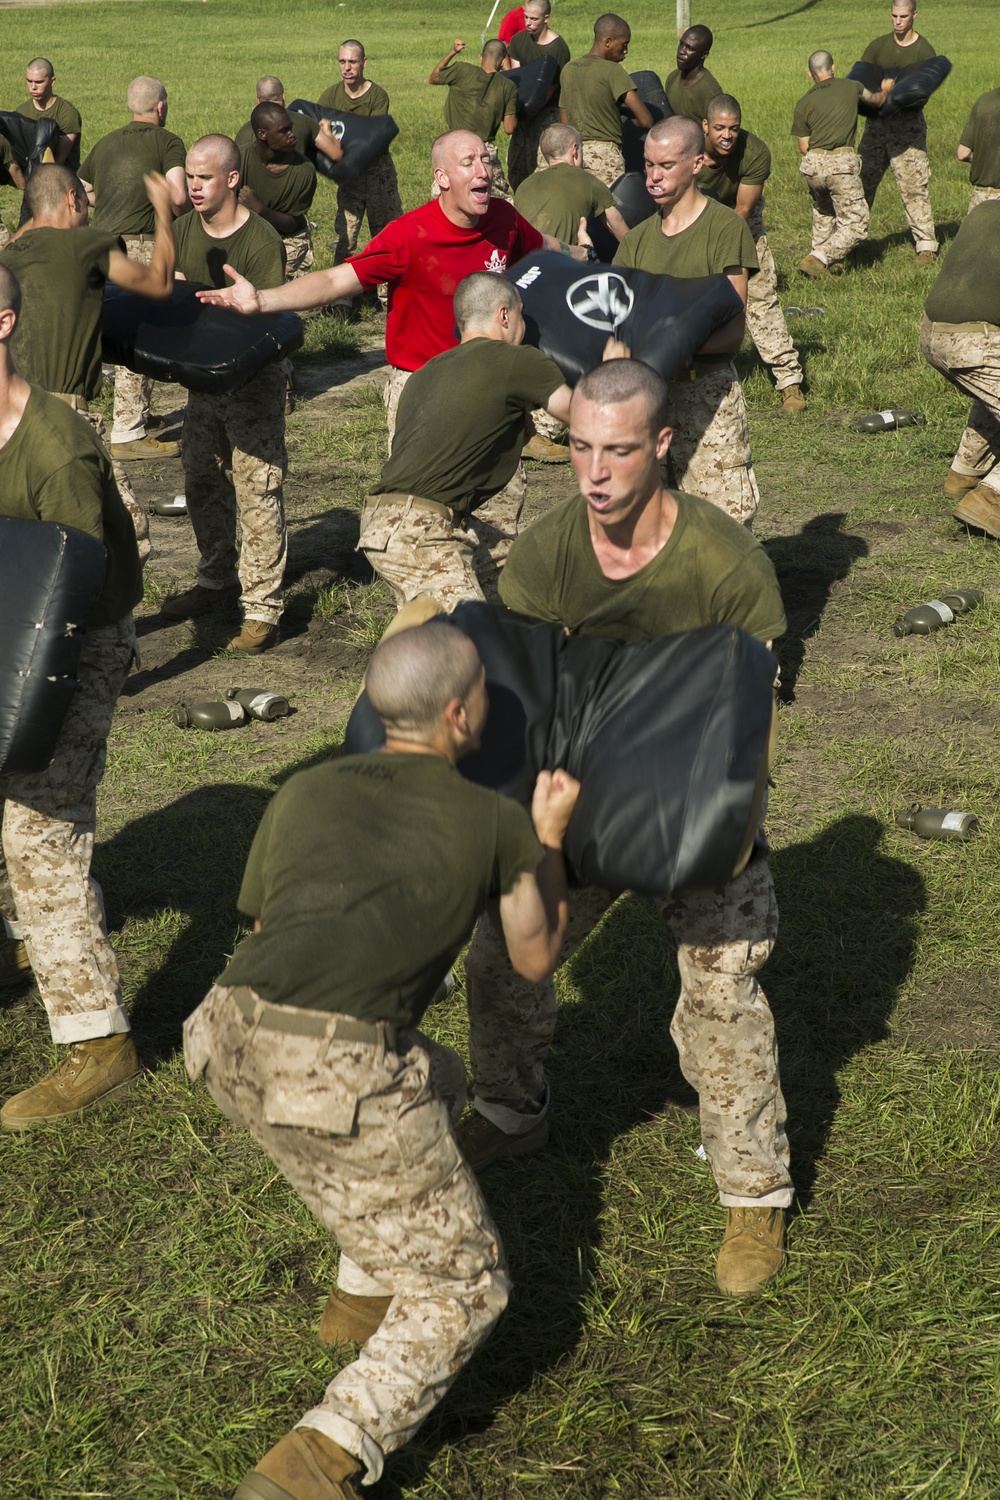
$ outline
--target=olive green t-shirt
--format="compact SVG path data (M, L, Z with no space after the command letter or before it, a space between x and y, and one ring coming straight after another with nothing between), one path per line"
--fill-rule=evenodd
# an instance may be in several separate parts
M1000 188L1000 89L995 89L982 95L974 104L962 133L959 144L974 153L970 166L970 182L977 187Z
M288 111L296 141L296 149L299 153L308 157L313 150L320 127L319 121L296 111ZM248 120L235 135L235 144L241 153L253 144L254 134L251 124Z
M524 413L544 406L565 380L556 365L539 350L526 345L512 346L485 338L476 338L432 358L406 382L400 398L392 452L372 493L407 493L446 504L464 516L505 486L515 473L524 443Z
M488 73L480 66L454 61L440 72L440 80L447 88L444 110L446 124L449 130L461 129L471 131L485 141L492 141L505 116L517 114L518 91L506 73Z
M417 1024L490 899L510 892L521 873L535 870L544 855L527 813L513 801L468 781L437 755L376 753L330 761L292 776L269 803L251 849L238 902L241 911L261 921L261 931L245 938L218 982L230 986L249 985L267 1001L411 1027Z
M516 34L508 45L508 55L521 66L526 66L545 57L551 57L557 65L554 81L555 89L546 107L553 108L558 107L561 101L559 83L562 69L571 60L571 53L568 45L562 36L558 36L550 43L540 46L526 30Z
M500 578L500 594L509 609L539 620L563 625L573 634L599 636L621 642L646 641L716 623L734 624L763 642L776 639L787 628L779 586L769 557L743 526L703 498L671 490L679 508L675 525L664 548L632 577L610 580L600 571L590 535L586 502L579 496L550 508L515 540Z
M317 173L314 165L298 152L292 153L292 159L281 172L273 173L261 162L251 143L241 154L241 186L247 186L258 196L266 208L300 218L306 215L316 191Z
M710 101L725 91L711 73L706 69L701 79L689 87L682 83L680 69L675 69L667 77L664 84L664 91L673 113L693 120L700 125L707 116L707 107Z
M858 120L858 107L863 85L855 80L833 78L816 83L795 105L791 134L798 138L808 138L810 150L835 150L846 146L853 147L856 136Z
M605 185L585 170L565 162L559 162L526 178L514 195L514 205L518 212L542 233L549 234L569 245L576 245L580 218L601 217L614 203L613 197Z
M22 287L23 305L10 348L16 366L25 379L47 391L75 395L89 400L98 396L101 386L101 343L104 288L108 273L110 251L118 246L116 236L88 227L65 229L42 227L25 231L0 253L0 261L14 274Z
M721 273L734 266L744 267L753 275L759 268L754 239L744 219L732 210L710 198L705 198L706 206L694 223L677 235L668 238L662 233L660 216L655 214L630 231L620 243L613 264L680 278L692 278Z
M565 65L560 76L560 102L570 124L579 131L584 141L605 141L621 146L622 124L619 104L634 87L633 79L620 64L588 54Z
M718 161L706 156L706 165L698 175L697 185L704 194L731 208L735 207L739 189L741 185L756 186L765 184L771 174L771 154L769 148L757 137L744 130L740 130L733 151Z
M276 230L257 215L249 211L247 222L228 237L216 239L206 233L199 214L192 211L175 222L174 233L177 255L177 269L185 279L206 286L225 287L228 282L222 266L227 263L259 289L273 288L284 284L285 252L283 240Z
M883 69L883 77L895 76L902 68L919 64L931 60L937 55L934 48L923 35L918 36L917 40L908 46L900 46L891 32L873 40L862 55L862 61L875 64Z
M133 121L99 139L80 168L80 177L94 188L96 203L92 222L95 228L117 235L152 235L155 230L155 215L145 190L143 178L146 173L164 173L176 167L185 168L185 146L178 136L150 122Z
M70 102L60 96L56 96L45 109L38 109L30 97L17 107L17 113L30 120L37 121L45 119L54 121L63 135L76 135L77 138L64 165L78 173L81 159L82 123L80 114Z
M947 252L924 309L926 316L935 322L956 324L981 321L1000 327L1000 277L996 275L997 249L1000 239L1000 200L993 200L976 207L963 221Z
M94 628L115 623L131 610L142 596L142 576L133 524L116 487L109 454L87 419L56 398L33 386L21 421L0 452L0 515L21 519L54 522L84 531L104 544L108 560L103 586L87 624ZM80 231L51 231L68 237Z
M317 102L320 107L334 110L340 113L349 113L364 116L380 116L388 114L390 104L388 92L373 82L365 94L358 98L353 98L349 95L343 82L341 80L324 91Z

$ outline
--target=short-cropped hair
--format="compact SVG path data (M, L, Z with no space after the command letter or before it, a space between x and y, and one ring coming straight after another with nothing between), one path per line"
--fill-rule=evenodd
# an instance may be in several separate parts
M466 700L479 678L482 668L479 656L472 641L453 625L433 620L418 627L402 631L381 642L371 657L366 674L366 690L371 704L389 734L403 738L420 736L434 730L448 704L455 699Z
M522 299L516 286L504 276L491 272L475 272L464 278L454 296L453 305L455 320L460 332L464 333L469 327L485 327L491 324L498 311L505 306L510 310L520 305Z
M708 104L705 118L710 121L714 118L720 116L734 116L740 121L742 117L741 105L734 96L727 94L720 94L713 97Z
M596 41L603 41L607 39L613 39L624 36L631 37L631 30L627 21L616 13L606 13L598 18L594 25L594 36Z
M24 193L24 200L28 218L44 217L56 212L70 191L74 192L78 202L86 200L86 195L80 180L72 170L63 165L49 163L37 165L27 181Z
M642 395L648 411L650 432L655 435L669 424L669 406L667 385L657 372L644 362L632 359L612 359L599 364L586 373L576 386L575 393L596 404L604 406L624 403Z
M152 113L158 104L167 98L166 90L162 81L151 76L142 75L132 80L127 89L127 105L132 114L145 114Z
M505 43L496 37L486 41L482 48L481 56L484 62L488 61L499 66L507 56L507 48Z
M220 134L210 134L197 139L189 149L189 155L198 152L215 154L220 169L227 174L240 170L241 163L240 152L231 138Z
M676 141L678 149L683 155L692 157L705 151L704 134L700 123L682 116L673 115L655 123L648 133L647 140L655 144L670 141Z
M287 120L290 124L287 110L280 102L264 101L257 104L251 113L250 120L251 128L255 135L260 131L267 131L284 125Z
M575 145L582 145L582 135L572 125L556 123L547 127L541 134L539 145L546 162L550 163L563 159Z
M830 73L834 66L834 59L831 53L825 50L818 50L809 56L807 65L810 75L816 78Z

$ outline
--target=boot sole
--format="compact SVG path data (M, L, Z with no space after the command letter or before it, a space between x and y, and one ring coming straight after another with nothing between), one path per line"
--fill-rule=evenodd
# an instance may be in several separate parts
M12 1132L24 1131L49 1125L58 1125L65 1121L71 1120L92 1109L113 1102L129 1090L142 1076L140 1072L75 1110L62 1112L56 1115L16 1117L12 1119L8 1118L0 1110L0 1128Z
M964 508L961 503L952 510L953 517L965 525L994 537L1000 539L1000 521L990 522L976 515L962 513Z
M294 1496L288 1491L263 1475L254 1473L247 1476L233 1493L231 1500L295 1500Z

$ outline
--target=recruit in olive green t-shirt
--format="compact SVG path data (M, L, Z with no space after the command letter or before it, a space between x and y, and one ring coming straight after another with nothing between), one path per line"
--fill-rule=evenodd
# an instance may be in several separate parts
M614 203L612 195L605 185L585 170L566 162L559 162L526 178L514 195L514 205L518 212L542 233L551 235L566 244L576 245L580 218L601 217Z
M734 624L763 642L775 640L787 627L779 587L768 555L741 525L703 498L671 490L679 508L674 527L663 549L633 576L610 580L601 572L591 540L586 501L578 496L549 509L515 540L500 578L501 598L509 610L564 627L572 633L625 642L647 641L712 624Z
M855 80L831 78L817 83L795 105L791 134L800 139L808 138L810 150L834 150L855 145L858 120L858 107L863 85Z
M261 921L261 931L245 938L218 982L225 985L248 985L269 1002L415 1027L490 899L510 892L520 874L536 869L544 854L526 811L511 800L467 781L438 755L380 753L329 761L291 777L269 804L251 849L239 898L240 910Z
M740 130L732 152L716 160L706 155L706 164L697 177L697 187L706 195L731 208L735 207L740 186L763 186L771 174L771 153L763 141L744 130Z
M571 56L569 47L562 35L557 37L551 42L541 46L527 31L521 31L513 37L508 47L509 56L523 67L550 56L557 64L556 81L562 69L570 60Z
M406 493L447 504L462 517L502 489L515 474L524 442L524 413L544 406L565 380L556 365L539 350L526 345L514 346L486 338L474 338L430 360L406 382L400 398L392 452L372 493Z
M390 102L387 92L379 85L372 83L366 92L358 98L351 97L342 81L325 89L317 102L321 108L363 116L380 116L388 114Z
M313 164L298 152L292 153L292 160L278 172L272 172L262 163L251 143L241 154L241 186L250 187L267 209L303 219L314 198L317 182L317 173Z
M970 165L970 182L977 187L1000 188L1000 89L995 89L982 95L974 104L962 133L959 144L974 153Z
M105 544L107 563L103 586L87 624L94 628L117 622L132 609L142 596L141 570L133 524L118 492L107 451L87 419L56 398L33 386L21 422L0 450L0 515L62 524L85 532Z
M228 263L259 290L281 286L284 281L285 253L283 240L276 230L257 215L249 211L247 221L231 235L220 239L207 235L198 212L192 211L176 221L174 228L178 272L186 279L204 286L226 287L229 283L222 266Z
M444 111L447 129L471 131L485 141L492 141L506 116L517 116L518 90L505 73L486 73L483 67L455 60L439 72L440 82L447 87Z
M984 321L1000 328L1000 199L979 204L963 221L947 252L924 309L926 316L934 322L955 324Z
M185 168L185 146L178 136L150 122L134 121L99 139L80 168L80 178L93 187L96 203L92 223L95 228L117 235L154 235L155 215L142 179L146 173L165 173L174 168Z
M884 77L894 77L901 69L914 66L930 60L937 55L934 48L923 35L918 36L917 40L907 46L901 46L891 32L873 40L862 55L862 62L875 64L882 68Z
M661 217L656 213L628 233L619 245L613 264L686 279L721 273L735 267L744 267L753 275L759 268L754 240L744 219L732 210L707 197L704 208L698 218L679 234L668 237L663 234Z
M620 146L622 141L621 101L634 89L633 79L619 63L588 54L567 64L560 75L560 103L570 124L579 131L584 141L605 141Z
M697 82L689 86L682 82L680 70L676 69L665 79L664 90L673 114L691 119L700 125L707 116L708 104L724 91L712 74L707 69Z
M296 140L296 151L310 159L315 152L315 142L320 130L319 121L298 112L289 110L289 116ZM241 153L253 144L255 138L251 124L248 120L235 135L235 144Z
M42 227L25 231L0 253L0 262L13 272L22 288L23 306L10 346L14 364L25 379L45 390L94 400L101 389L101 337L103 324L104 288L108 273L110 252L117 246L116 236L86 226L70 229Z
M75 135L76 139L64 165L74 172L79 170L81 157L82 123L80 114L70 102L60 96L56 96L45 109L38 109L30 97L17 107L17 113L32 121L50 120L54 121L63 135Z

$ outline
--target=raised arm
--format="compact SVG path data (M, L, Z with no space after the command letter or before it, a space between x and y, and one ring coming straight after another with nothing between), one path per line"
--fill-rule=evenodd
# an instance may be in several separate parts
M455 39L451 49L435 66L429 76L429 84L434 85L444 85L444 81L439 74L448 66L454 57L464 50L465 42L461 39Z
M565 865L562 849L565 832L579 793L579 783L562 770L541 772L536 781L531 812L536 831L545 851L542 861L533 873L522 873L510 892L500 898L500 919L511 962L518 973L533 983L539 983L549 976L558 965L569 913Z
M173 286L176 255L172 226L174 217L170 184L161 173L144 175L144 184L155 214L155 232L153 252L148 266L132 260L117 249L110 252L108 278L115 284L125 289L150 298L162 300L170 296Z

